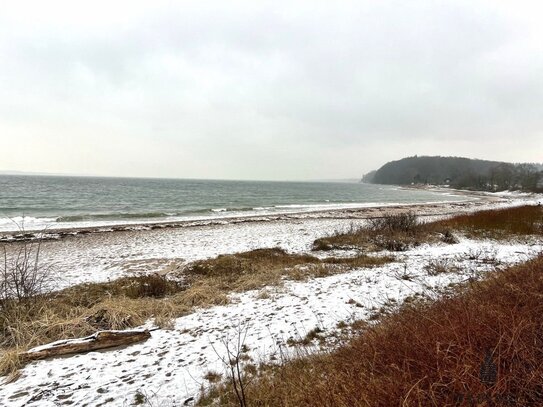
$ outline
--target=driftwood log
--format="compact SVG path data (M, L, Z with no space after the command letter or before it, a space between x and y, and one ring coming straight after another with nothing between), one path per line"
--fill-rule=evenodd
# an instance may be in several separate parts
M28 360L36 360L65 355L73 354L114 347L128 345L146 340L151 337L150 331L146 330L111 331L100 331L87 337L75 339L61 340L45 345L33 348L24 353L22 356Z

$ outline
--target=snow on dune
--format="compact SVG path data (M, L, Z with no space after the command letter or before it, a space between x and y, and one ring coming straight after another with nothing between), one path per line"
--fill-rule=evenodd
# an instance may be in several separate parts
M259 295L262 291L254 291L232 296L232 304L197 310L192 314L177 319L174 329L154 331L148 341L121 349L83 354L70 357L36 362L24 368L20 379L13 383L4 385L0 391L0 404L12 406L51 406L60 405L97 406L103 404L124 406L132 404L136 393L142 393L161 406L188 404L207 383L204 377L208 371L225 372L220 357L227 356L223 341L235 339L241 329L247 333L245 342L254 361L267 361L283 349L288 349L287 339L298 339L317 326L329 333L335 329L338 322L367 318L385 303L400 303L405 297L420 293L427 293L451 283L464 281L492 268L494 263L503 266L524 261L535 256L543 250L542 242L530 242L503 244L495 242L462 240L459 244L430 246L425 245L401 254L396 262L374 269L360 269L345 273L303 282L286 282L282 288L268 288L266 296ZM437 259L447 259L448 264L458 266L460 272L430 276L424 267ZM401 278L405 273L409 273L409 279Z

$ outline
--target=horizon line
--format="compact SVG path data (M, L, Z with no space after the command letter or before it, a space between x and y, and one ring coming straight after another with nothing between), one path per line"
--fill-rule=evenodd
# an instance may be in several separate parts
M225 178L204 178L182 177L147 176L128 176L110 175L59 173L35 172L22 171L0 170L0 176L25 176L48 177L61 177L84 178L101 178L124 179L179 180L211 181L215 181L268 182L361 182L361 177L353 178L339 178L317 179L247 179Z

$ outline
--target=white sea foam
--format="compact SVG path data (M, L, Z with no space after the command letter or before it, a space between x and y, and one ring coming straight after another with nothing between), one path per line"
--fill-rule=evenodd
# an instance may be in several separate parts
M56 222L56 218L46 217L41 218L37 217L27 216L17 216L13 217L0 217L0 231L12 231L35 230L43 230L48 228L52 226Z

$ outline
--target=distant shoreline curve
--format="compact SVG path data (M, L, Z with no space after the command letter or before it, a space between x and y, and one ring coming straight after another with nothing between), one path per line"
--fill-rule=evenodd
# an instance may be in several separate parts
M388 213L396 211L434 209L427 213L416 213L420 216L444 215L453 214L469 207L476 206L491 202L507 202L505 198L471 191L467 191L431 188L435 192L445 192L466 196L466 200L454 202L438 201L419 203L411 203L379 204L357 208L336 208L277 213L264 215L260 214L192 220L170 220L112 224L82 227L49 228L40 230L32 229L20 231L6 231L0 232L0 242L13 242L30 241L39 239L48 240L53 240L99 233L144 231L160 229L196 227L254 222L262 222L314 218L363 219L381 217ZM408 189L413 187L404 187Z

